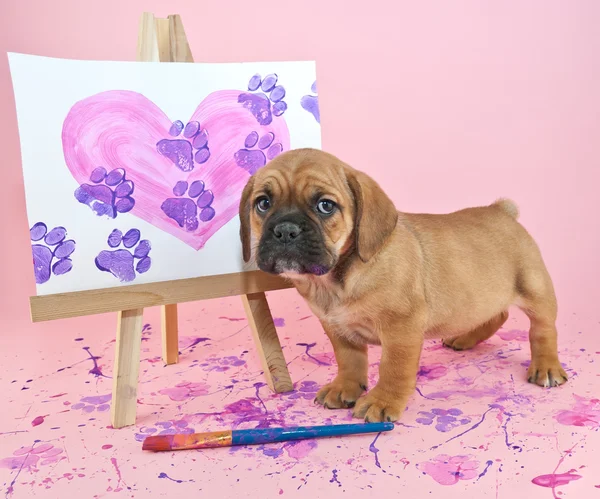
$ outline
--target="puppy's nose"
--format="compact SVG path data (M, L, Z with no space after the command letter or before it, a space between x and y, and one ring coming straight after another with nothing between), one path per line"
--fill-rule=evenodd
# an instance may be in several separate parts
M283 243L288 243L294 240L298 237L302 230L297 224L290 222L283 222L278 224L274 227L273 232L277 240Z

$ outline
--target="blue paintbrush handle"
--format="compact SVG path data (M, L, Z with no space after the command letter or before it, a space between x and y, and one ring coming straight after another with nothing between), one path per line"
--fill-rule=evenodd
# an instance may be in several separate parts
M232 430L232 441L231 445L246 445L286 441L317 438L344 435L370 433L388 431L394 429L394 424L389 422L382 423L348 424L339 425L319 426L310 426L283 428L250 429L236 430Z

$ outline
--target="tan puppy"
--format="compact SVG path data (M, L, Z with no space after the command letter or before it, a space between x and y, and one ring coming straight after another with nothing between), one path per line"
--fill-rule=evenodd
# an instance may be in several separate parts
M553 285L536 243L517 221L518 209L510 200L500 200L490 206L467 209L444 215L412 214L398 212L392 202L375 181L329 154L318 150L300 149L282 154L256 173L244 189L240 205L241 235L245 262L251 258L251 234L257 238L256 259L260 270L289 277L320 320L333 345L338 367L336 378L318 392L316 400L328 408L354 407L354 416L370 421L394 421L400 417L415 387L422 345L425 338L443 338L444 344L457 350L469 349L493 335L507 319L509 305L516 304L527 314L530 320L531 363L528 372L528 381L545 387L561 385L568 379L558 359L556 322L557 306ZM382 345L378 384L364 396L359 397L367 389L367 344Z

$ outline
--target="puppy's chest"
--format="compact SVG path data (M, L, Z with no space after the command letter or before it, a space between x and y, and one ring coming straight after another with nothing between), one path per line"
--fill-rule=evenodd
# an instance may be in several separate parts
M374 324L359 310L353 310L352 307L342 304L322 308L317 304L311 304L311 308L317 317L330 328L332 333L336 334L354 342L376 344L380 344L380 340Z

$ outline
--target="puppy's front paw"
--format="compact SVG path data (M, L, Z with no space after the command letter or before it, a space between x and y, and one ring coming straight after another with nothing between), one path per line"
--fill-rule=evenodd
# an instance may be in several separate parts
M348 408L354 407L356 401L367 388L366 384L366 380L363 382L338 376L330 383L322 387L318 392L315 399L315 403L318 403L329 409Z
M540 361L532 360L528 370L528 381L543 387L553 387L563 385L568 379L567 374L560 364L559 360L549 361L544 360Z
M401 400L387 394L375 387L373 390L357 401L352 415L357 418L364 418L366 422L382 422L386 421L390 422L397 421L400 417L405 405Z

